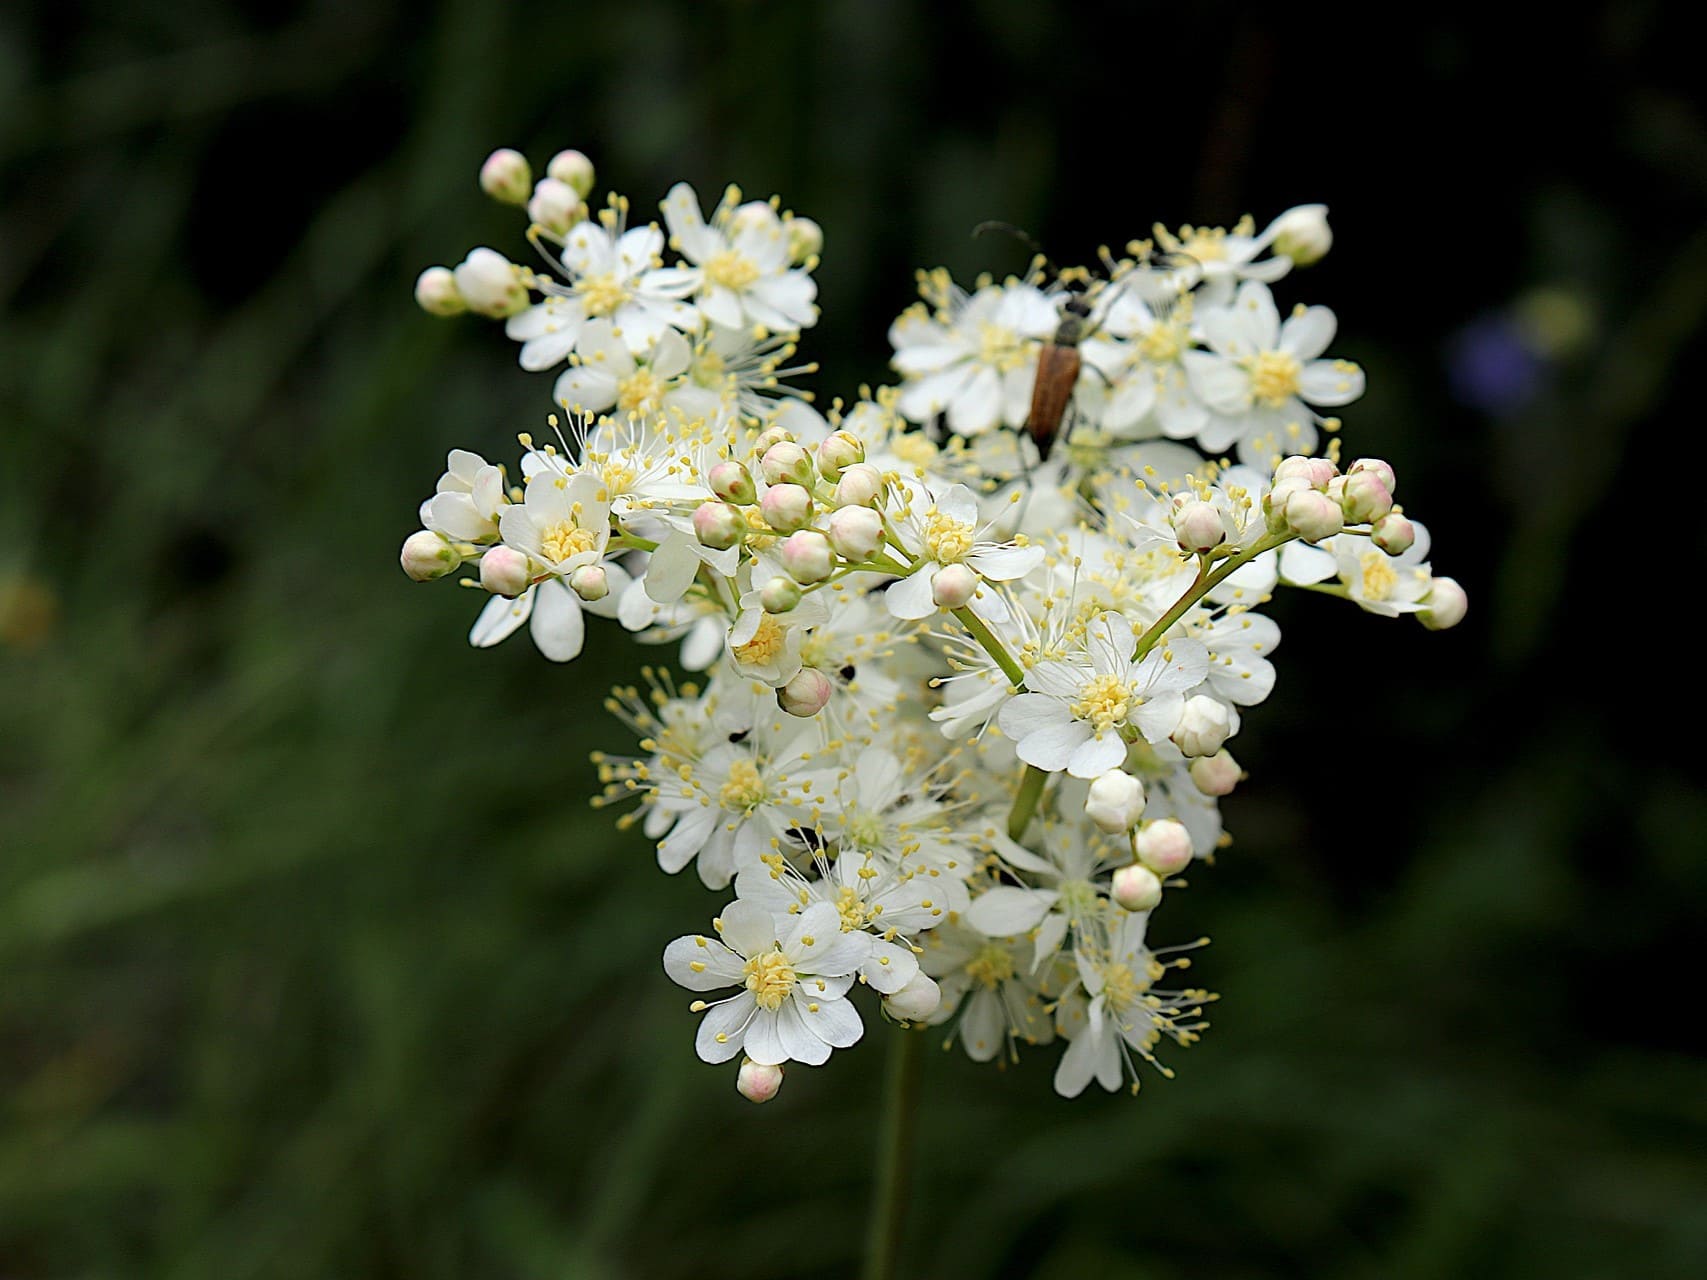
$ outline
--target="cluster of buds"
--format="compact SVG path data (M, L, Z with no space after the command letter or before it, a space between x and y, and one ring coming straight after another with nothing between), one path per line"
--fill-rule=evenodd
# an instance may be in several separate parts
M1187 962L1148 943L1148 924L1192 864L1229 842L1217 805L1245 776L1227 745L1273 686L1278 627L1261 610L1278 587L1295 584L1439 630L1464 617L1465 593L1428 565L1429 534L1394 504L1394 468L1373 458L1339 468L1338 436L1317 456L1315 406L1343 406L1362 393L1362 371L1321 355L1336 326L1325 307L1299 307L1282 323L1268 288L1332 243L1320 205L1289 210L1265 229L1162 228L1105 268L958 287L938 271L891 330L899 382L822 411L781 382L801 331L816 319L810 275L823 239L815 223L729 190L709 218L684 185L663 200L664 229L630 225L624 197L589 215L593 168L579 152L559 152L537 183L524 157L501 150L480 171L486 192L528 212L530 237L557 269L549 280L484 248L420 278L423 308L503 318L528 370L556 370L553 442L523 436L516 469L455 450L401 553L411 579L463 578L487 597L469 638L484 648L526 627L546 658L568 662L583 650L587 616L610 619L645 644L679 644L682 679L648 667L647 686L617 689L608 705L636 734L634 754L597 756L605 804L628 804L667 873L694 872L725 900L708 933L679 936L664 952L666 973L693 993L701 1058L736 1063L739 1093L759 1103L777 1095L786 1062L816 1064L863 1036L862 1002L892 1023L944 1025L979 1062L1060 1041L1055 1089L1118 1088L1164 1044L1195 1041L1209 992L1161 985ZM1019 424L1045 345L1070 297L1087 316L1073 433L1046 465Z

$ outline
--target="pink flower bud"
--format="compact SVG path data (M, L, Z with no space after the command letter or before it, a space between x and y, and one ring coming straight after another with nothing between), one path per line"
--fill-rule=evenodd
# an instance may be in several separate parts
M851 506L868 507L875 506L882 494L885 487L882 475L874 465L867 463L858 463L844 469L836 485L836 503L842 507Z
M1141 861L1159 876L1171 876L1184 869L1193 859L1193 846L1189 832L1183 824L1173 819L1162 819L1146 824L1138 833L1136 839L1136 851Z
M783 711L796 717L807 718L817 715L828 703L834 691L834 685L824 673L813 667L803 667L796 675L776 691L777 702Z
M737 461L725 460L710 467L707 477L710 488L721 500L741 506L750 505L758 501L758 494L755 482L747 468Z
M487 195L502 203L520 206L527 203L532 186L532 173L526 158L513 149L504 148L492 152L482 165L479 176L480 185Z
M1415 527L1406 517L1396 513L1390 513L1375 522L1371 534L1371 541L1381 550L1390 556L1398 556L1409 550L1415 541Z
M1344 478L1344 485L1339 498L1346 521L1354 523L1371 522L1378 520L1390 513L1393 506L1392 494L1372 470L1349 472Z
M932 597L935 604L942 609L951 610L966 606L972 599L981 584L980 576L966 564L951 564L938 570L931 578Z
M415 288L415 298L419 306L430 315L445 317L460 314L467 310L467 305L456 285L454 273L443 265L426 268L418 277Z
M811 455L801 445L792 441L782 441L770 446L763 454L761 460L761 471L767 483L773 485L789 483L811 489L817 478Z
M1225 540L1226 530L1220 513L1211 503L1195 500L1186 500L1178 504L1173 511L1172 524L1181 548L1188 553L1201 554L1211 551Z
M568 578L568 584L578 597L589 603L602 599L609 595L610 590L607 570L601 565L581 565L572 571Z
M1344 516L1340 506L1325 494L1312 490L1292 493L1286 502L1285 515L1287 526L1308 542L1317 543L1340 532L1343 528Z
M833 513L828 524L828 534L831 544L840 555L851 562L867 561L883 545L884 529L881 515L871 507L842 507Z
M453 272L455 286L471 311L492 318L504 318L524 310L529 302L529 294L519 269L502 255L489 248L481 247L472 250Z
M1336 465L1327 458L1294 455L1284 459L1277 465L1274 475L1274 483L1277 488L1281 481L1289 479L1302 479L1311 489L1324 490L1337 473Z
M829 577L836 567L836 556L828 538L817 530L805 529L793 533L781 544L780 557L784 568L795 581L807 585L823 581Z
M538 181L527 205L527 211L532 222L558 236L564 235L585 216L585 209L573 188L562 182L549 177Z
M498 544L487 550L480 560L480 581L483 588L493 594L513 598L526 590L531 581L531 563L526 554L506 545Z
M807 489L797 484L785 483L773 485L767 490L761 504L761 510L767 524L775 531L786 533L805 527L812 521L814 511L813 501Z
M742 542L749 528L745 518L738 509L727 503L707 501L695 509L692 520L695 535L700 544L715 550L724 550Z
M1189 770L1191 778L1200 791L1206 795L1220 797L1231 793L1243 775L1231 754L1224 749L1214 754L1193 760Z
M1290 477L1276 482L1272 489L1265 495L1263 501L1266 527L1270 533L1280 533L1288 531L1289 527L1286 517L1286 505L1294 495L1313 491L1306 481L1298 477Z
M1128 911L1137 912L1149 911L1159 904L1163 895L1163 887L1157 876L1145 866L1135 863L1120 868L1114 872L1111 881L1111 896L1117 904Z
M1141 780L1119 769L1113 769L1095 778L1088 789L1085 807L1086 816L1101 830L1112 835L1124 834L1137 824L1147 802Z
M794 442L795 438L793 434L782 426L774 424L761 432L754 442L753 450L755 454L761 457L775 444L783 442Z
M884 1008L900 1020L911 1022L922 1021L936 1012L941 1002L940 987L933 979L921 971L916 973L902 988L884 998Z
M548 163L547 172L550 177L569 186L579 196L584 199L594 187L595 172L592 163L585 155L577 150L570 149L557 152Z
M1371 473L1378 479L1390 495L1396 493L1396 478L1393 468L1384 460L1373 458L1355 460L1348 470L1348 475Z
M778 576L769 580L760 590L760 605L765 612L772 614L784 614L796 608L803 596L800 586L788 577Z
M1205 695L1195 695L1185 702L1179 722L1171 736L1173 741L1187 757L1211 756L1219 750L1231 731L1231 714L1227 706L1215 698Z
M848 431L837 431L829 436L817 446L816 455L818 470L825 480L835 483L846 468L864 461L865 449L862 441Z
M742 1096L755 1103L764 1103L775 1097L783 1081L784 1072L782 1065L763 1065L746 1058L739 1068L737 1078L737 1090Z
M1434 577L1428 594L1423 598L1425 608L1416 615L1425 628L1436 631L1448 629L1459 624L1467 613L1467 594L1455 580L1449 577Z
M407 576L416 581L429 581L442 577L456 569L461 564L461 558L447 540L436 532L422 529L406 539L401 550L400 563Z

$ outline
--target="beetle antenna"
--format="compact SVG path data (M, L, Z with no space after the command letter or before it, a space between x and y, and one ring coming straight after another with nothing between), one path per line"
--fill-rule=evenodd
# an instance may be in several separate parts
M1059 275L1059 270L1045 252L1039 242L1025 230L1008 222L996 220L980 222L973 230L973 238L978 238L991 233L1004 234L1011 237L1031 249L1036 256L1041 259L1052 275Z

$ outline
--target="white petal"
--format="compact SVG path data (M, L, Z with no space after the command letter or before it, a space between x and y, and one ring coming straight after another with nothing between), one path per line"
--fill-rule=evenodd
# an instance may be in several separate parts
M719 1063L729 1060L742 1052L743 1046L742 1024L756 1011L756 1003L751 993L743 991L729 1001L714 1005L707 1009L697 1031L695 1046L700 1059L709 1063ZM719 1035L724 1037L722 1041L717 1040Z
M932 562L927 562L907 578L893 584L884 592L884 603L891 616L905 620L923 619L937 613L937 607L932 596L931 577L938 567Z
M962 1040L968 1054L974 1061L989 1061L999 1053L1005 1041L1006 1026L1000 1003L995 993L987 987L981 986L967 1000L960 1027Z
M857 1010L849 1000L838 998L815 998L810 983L802 983L796 987L789 1002L806 1030L827 1045L839 1048L849 1047L862 1037L863 1025Z
M552 579L540 584L535 590L536 599L530 629L534 642L543 656L554 662L569 662L580 654L584 641L584 623L580 601L560 580Z
M776 941L776 926L771 914L759 906L736 899L720 912L721 927L720 934L724 941L742 956L750 957L772 950Z
M784 1002L775 1015L773 1026L778 1044L786 1056L783 1060L794 1060L810 1065L820 1065L830 1057L831 1046L808 1027L794 1002L790 1000ZM836 1003L852 1008L845 1000L838 1000ZM856 1024L858 1020L856 1011L854 1015Z
M1041 922L1059 896L1055 893L1009 886L997 886L986 891L973 899L965 914L967 921L987 936L998 938L1026 933Z
M1127 749L1125 741L1116 731L1097 735L1075 749L1067 763L1067 772L1073 776L1084 779L1093 779L1118 766L1125 760Z
M663 962L668 976L679 985L695 991L707 991L740 984L742 980L743 961L714 937L685 936L671 942L664 953Z
M481 611L470 631L469 642L475 647L492 647L514 633L529 617L533 609L535 590L531 588L513 600L495 595Z
M1064 769L1076 749L1093 734L1089 724L1074 720L1068 723L1030 733L1016 744L1016 754L1027 763L1050 772L1058 772Z
M1337 328L1337 319L1328 307L1314 306L1287 318L1280 329L1279 348L1288 352L1301 362L1309 362L1320 356L1331 343Z

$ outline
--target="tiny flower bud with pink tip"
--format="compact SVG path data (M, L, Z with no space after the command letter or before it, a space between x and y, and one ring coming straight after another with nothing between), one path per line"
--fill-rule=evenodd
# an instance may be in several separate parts
M1425 607L1416 616L1425 628L1436 631L1448 629L1459 624L1467 614L1467 594L1455 580L1449 577L1436 577L1423 601Z
M1223 749L1214 754L1193 760L1189 770L1192 780L1201 792L1210 796L1224 796L1232 792L1243 775L1238 765L1230 753Z
M1085 804L1086 816L1101 830L1112 835L1124 834L1137 824L1147 802L1141 781L1120 769L1114 769L1101 774L1090 783Z
M1383 460L1375 458L1365 458L1353 462L1347 473L1349 475L1368 473L1373 474L1390 494L1396 493L1396 475L1390 464Z
M1191 554L1205 554L1225 541L1226 532L1221 514L1211 503L1195 500L1186 500L1175 507L1172 516L1172 523L1181 549Z
M828 536L831 544L840 555L851 562L867 561L883 545L884 529L881 514L869 507L848 506L833 512L828 524Z
M802 718L809 718L818 714L828 703L834 691L834 685L824 673L813 667L803 667L796 675L776 691L777 704L788 714Z
M794 580L804 585L808 585L823 581L829 577L836 567L836 556L828 538L818 530L806 529L793 533L781 544L780 557L784 568Z
M456 569L461 563L461 557L445 538L433 531L421 530L407 538L403 544L400 556L400 563L405 573L414 581L429 581L442 577Z
M1231 731L1231 714L1227 706L1215 698L1205 695L1196 695L1186 700L1178 723L1171 737L1183 754L1189 757L1211 756L1219 750Z
M899 990L884 997L884 1007L892 1015L904 1021L914 1022L926 1019L936 1012L941 1002L940 986L931 978L920 970Z
M1139 859L1159 876L1175 875L1191 863L1193 856L1193 846L1189 832L1183 824L1173 819L1160 819L1146 824L1136 835L1136 851Z
M1286 500L1285 515L1287 526L1307 542L1317 543L1342 531L1344 523L1344 516L1340 506L1325 493L1309 490L1294 493Z
M558 236L566 235L570 228L585 216L585 209L575 191L565 183L551 178L544 178L537 183L527 205L528 214L533 223Z
M1323 490L1338 472L1334 463L1326 458L1295 455L1283 459L1277 466L1273 477L1277 488L1282 480L1302 479L1311 489Z
M803 528L811 522L815 510L809 490L797 484L785 483L773 485L767 490L761 504L761 510L767 524L774 530L785 533Z
M932 599L940 609L952 610L964 607L970 602L981 584L981 580L976 572L964 564L951 564L937 571L931 578Z
M506 545L499 544L486 551L480 562L480 581L483 588L493 594L513 598L526 590L531 581L531 567L529 558L526 554Z
M518 313L528 307L529 295L520 270L501 254L489 248L481 247L472 250L453 272L454 283L470 310L491 318L504 318Z
M479 176L480 187L492 198L502 203L519 206L527 203L532 187L532 173L526 158L514 149L504 148L492 152L482 165Z
M569 149L557 152L548 163L547 172L550 177L568 186L584 199L594 187L595 173L591 160L578 150Z
M738 1070L737 1081L737 1090L745 1098L754 1103L764 1103L774 1098L779 1091L784 1078L784 1071L782 1065L767 1065L757 1063L746 1057Z
M757 487L748 469L738 461L726 460L712 466L707 475L709 486L720 499L741 506L750 505L759 501Z
M1128 911L1141 912L1150 910L1160 903L1163 893L1163 887L1157 876L1145 866L1135 863L1116 869L1111 879L1111 896L1117 904Z
M785 614L798 606L803 595L799 585L787 577L778 576L769 580L760 590L760 604L764 611L771 614Z
M461 314L469 308L457 287L454 275L450 269L442 266L434 266L423 271L418 278L415 287L415 298L419 306L430 315L445 317Z
M848 431L837 431L829 436L817 446L816 458L819 474L826 480L833 483L838 480L846 468L864 461L865 455L864 443Z
M608 596L610 592L608 574L603 565L582 565L570 573L568 580L568 584L578 597L587 602L595 602Z
M1393 506L1393 496L1373 470L1353 471L1345 476L1343 488L1338 496L1346 522L1354 523L1371 522L1378 520L1390 513Z
M798 442L782 441L767 448L761 459L761 471L767 483L773 485L789 483L809 488L815 483L816 474L811 455Z
M737 545L744 539L749 527L745 518L738 509L728 503L707 501L694 510L692 522L696 538L702 545L715 550L723 550Z
M1376 521L1372 528L1371 539L1375 546L1390 556L1398 556L1409 550L1415 541L1415 528L1411 521L1398 513L1390 513Z
M844 469L836 485L836 501L838 506L874 506L882 495L885 487L882 475L876 467L868 463L858 463Z
M792 432L779 425L772 425L761 432L754 442L753 450L755 454L761 457L775 444L783 442L794 442L795 438Z

